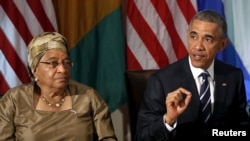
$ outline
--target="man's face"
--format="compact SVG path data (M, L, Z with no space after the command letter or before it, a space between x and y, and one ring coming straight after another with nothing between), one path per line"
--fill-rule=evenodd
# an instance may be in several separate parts
M211 22L207 22L199 20L194 20L191 26L189 27L188 32L188 50L191 60L191 62L193 66L198 68L207 69L211 64L216 55L217 51L222 50L226 47L227 43L227 39L223 37L222 29L216 24Z

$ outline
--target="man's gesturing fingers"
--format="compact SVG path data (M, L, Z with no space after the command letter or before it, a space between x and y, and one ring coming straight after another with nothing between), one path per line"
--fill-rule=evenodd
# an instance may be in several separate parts
M165 118L166 123L172 124L172 123L176 121L177 117L185 110L190 101L191 97L191 93L187 90L183 88L180 87L174 91L167 94L166 101L166 106L167 112Z
M176 90L168 94L167 97L166 104L170 104L170 105L175 107L176 106L183 106L189 103L189 102L191 98L191 93L187 90L181 87Z

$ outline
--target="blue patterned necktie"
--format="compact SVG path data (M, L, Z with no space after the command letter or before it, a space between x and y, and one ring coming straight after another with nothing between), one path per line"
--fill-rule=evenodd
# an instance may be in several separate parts
M209 119L211 115L211 104L210 89L209 82L207 78L208 78L209 74L206 72L204 72L199 75L202 77L202 81L200 91L200 99L202 111L202 121L206 124Z

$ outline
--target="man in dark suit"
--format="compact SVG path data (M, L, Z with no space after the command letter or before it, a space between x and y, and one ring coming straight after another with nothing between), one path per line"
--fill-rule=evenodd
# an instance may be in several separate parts
M189 55L180 60L161 69L152 75L149 78L143 101L138 115L137 126L136 140L141 141L161 141L185 139L193 139L200 137L212 138L218 136L250 136L249 129L249 117L246 111L246 95L243 74L240 69L215 59L216 53L225 48L228 42L227 35L227 26L223 17L215 11L210 10L206 10L198 13L194 16L191 22L187 33L188 39L188 49ZM208 83L206 91L208 91L207 100L205 106L207 109L201 107L202 104L200 96L200 88L204 84L200 75L203 71L208 75ZM206 120L202 121L203 111L207 111Z

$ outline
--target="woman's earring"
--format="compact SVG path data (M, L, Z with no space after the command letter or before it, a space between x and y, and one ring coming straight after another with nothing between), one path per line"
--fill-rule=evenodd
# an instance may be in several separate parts
M36 83L38 79L39 78L35 78Z

